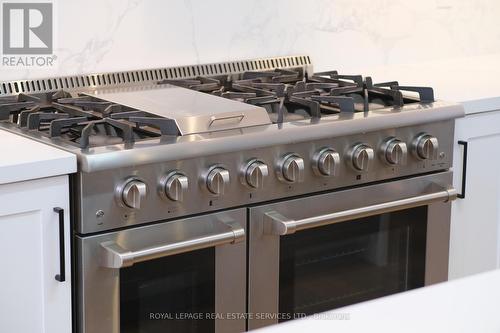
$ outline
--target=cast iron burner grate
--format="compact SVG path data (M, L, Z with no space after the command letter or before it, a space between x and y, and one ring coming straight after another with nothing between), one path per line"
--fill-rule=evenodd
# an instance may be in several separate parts
M138 110L90 96L82 95L73 96L68 92L62 90L52 93L36 94L32 95L22 94L0 98L0 121L10 122L26 130L35 131L52 138L60 138L83 149L93 147L124 143L129 144L135 141L166 135L179 135L173 119L163 118Z
M401 107L407 104L420 102L429 103L434 101L433 88L425 87L400 86L396 81L377 84L373 84L371 77L364 78L360 75L342 75L335 71L331 71L316 73L309 77L301 71L277 69L273 71L261 72L245 72L236 78L229 76L217 76L209 77L199 76L194 79L182 80L163 80L160 84L167 83L263 107L266 109L274 123L280 123L290 121L308 119L314 120L329 115L341 113L365 112L390 107ZM403 95L403 91L415 93L412 95Z

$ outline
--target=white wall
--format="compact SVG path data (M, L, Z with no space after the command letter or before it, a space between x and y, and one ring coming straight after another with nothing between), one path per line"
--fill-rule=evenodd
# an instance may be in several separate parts
M437 59L496 53L500 53L500 2L496 0L298 0L210 0L54 0L56 4L55 22L57 66L51 69L10 69L0 66L0 81L71 74L147 68L293 54L309 54L318 69L337 69L354 72L360 68L391 64L422 62Z

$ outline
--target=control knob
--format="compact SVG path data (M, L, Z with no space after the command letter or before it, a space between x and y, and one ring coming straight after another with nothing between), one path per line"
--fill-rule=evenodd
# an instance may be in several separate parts
M351 148L348 154L353 168L358 171L368 171L369 167L371 163L374 158L374 150L369 146L365 144L358 144Z
M318 175L325 176L335 176L337 172L338 166L340 162L340 155L334 149L330 148L324 148L317 152L313 157L313 168L314 172Z
M182 202L184 194L187 190L189 185L189 181L187 176L180 172L175 171L168 174L160 183L160 189L167 198L173 201L177 201Z
M223 195L225 188L230 182L230 176L229 171L221 167L216 167L209 171L206 180L206 184L209 191L214 194L219 195Z
M380 152L384 161L391 165L402 165L406 164L407 154L407 147L406 143L395 138L390 138L385 141L381 148Z
M285 156L278 166L278 178L283 181L294 183L295 182L303 182L304 178L304 160L299 156L295 154L292 154Z
M120 191L120 195L122 203L127 207L134 209L140 209L142 200L146 197L147 193L147 185L143 182L137 179L132 179L126 183Z
M253 160L248 162L243 172L243 177L242 182L247 185L253 188L259 188L263 187L265 178L268 176L269 171L267 165L261 161L257 160Z
M413 152L416 157L422 160L428 159L433 160L437 159L438 155L438 151L439 147L437 138L429 134L423 133L416 137L413 143Z

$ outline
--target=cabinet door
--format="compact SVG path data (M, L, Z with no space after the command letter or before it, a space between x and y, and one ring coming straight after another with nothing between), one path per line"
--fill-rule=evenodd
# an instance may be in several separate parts
M450 250L450 262L449 275L450 279L469 275L493 269L499 267L500 248L499 244L500 204L500 154L498 154L500 147L500 111L471 115L456 121L456 143L460 140L467 142L468 149L465 198L454 201L452 211ZM454 184L457 189L461 188L463 174L463 147L456 144L454 154Z
M69 199L68 175L29 181L0 185L0 260L1 264L0 281L0 332L18 332L29 333L33 332L62 333L71 332L71 301ZM64 209L64 224L65 282L56 281L55 275L61 274L59 227L58 213L54 211L54 206Z

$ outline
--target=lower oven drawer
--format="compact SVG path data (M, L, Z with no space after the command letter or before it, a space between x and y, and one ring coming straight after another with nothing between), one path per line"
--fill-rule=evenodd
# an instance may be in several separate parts
M240 332L245 330L245 319L225 318L226 313L246 313L246 252L245 237L246 209L239 209L219 213L144 226L121 231L85 237L77 237L78 263L78 332L92 333L165 332Z
M452 176L451 171L422 176L296 199L251 208L249 226L249 312L257 315L250 317L249 330L260 327L419 287L447 279L450 217L450 201L456 197L456 191L450 187Z

